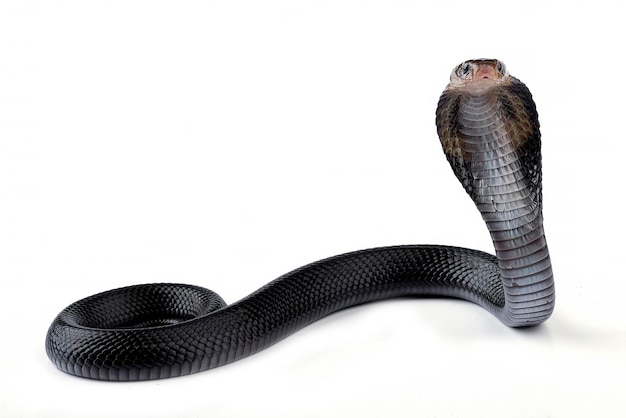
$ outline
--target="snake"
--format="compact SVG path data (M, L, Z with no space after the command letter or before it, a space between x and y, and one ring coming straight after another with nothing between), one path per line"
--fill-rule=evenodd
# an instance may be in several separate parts
M369 302L398 297L447 297L467 300L483 307L508 327L536 326L551 317L555 303L554 278L543 226L541 137L536 106L527 85L510 75L502 60L481 58L464 61L453 69L448 83L438 101L435 118L437 133L445 156L457 178L478 209L490 234L496 254L459 247L439 245L402 245L373 248L346 253L311 263L283 275L229 306L213 291L195 285L171 283L139 284L99 293L73 303L59 313L48 329L45 346L49 358L60 371L84 378L112 381L152 380L187 375L225 365L263 350L309 324L337 311Z

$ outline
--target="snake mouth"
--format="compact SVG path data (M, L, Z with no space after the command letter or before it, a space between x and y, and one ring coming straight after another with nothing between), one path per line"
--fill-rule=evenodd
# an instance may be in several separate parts
M481 79L488 79L496 81L500 80L504 77L500 74L492 63L488 64L476 64L476 68L474 71L474 77L473 75L474 80Z

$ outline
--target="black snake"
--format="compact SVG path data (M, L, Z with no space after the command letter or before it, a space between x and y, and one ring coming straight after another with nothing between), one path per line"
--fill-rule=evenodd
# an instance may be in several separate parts
M546 320L554 309L554 289L552 269L543 229L540 136L537 112L530 92L522 82L508 74L504 64L497 60L468 60L453 69L449 83L440 98L436 113L437 130L445 154L455 174L478 208L490 232L496 255L456 247L421 245L376 248L344 254L313 263L286 274L232 305L227 305L215 292L195 286L176 284L152 284L127 287L98 294L71 304L58 315L49 328L45 349L52 362L62 371L86 378L120 381L156 379L190 374L227 364L262 350L310 323L340 309L381 299L407 295L430 295L456 297L477 303L491 312L506 325L516 327L536 325Z

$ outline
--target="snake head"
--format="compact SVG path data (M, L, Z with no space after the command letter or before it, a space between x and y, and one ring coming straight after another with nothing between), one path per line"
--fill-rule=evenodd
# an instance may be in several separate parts
M447 88L450 89L461 88L467 91L481 93L492 87L509 81L510 77L506 68L503 62L496 59L474 59L465 61L454 68L450 76L450 82Z

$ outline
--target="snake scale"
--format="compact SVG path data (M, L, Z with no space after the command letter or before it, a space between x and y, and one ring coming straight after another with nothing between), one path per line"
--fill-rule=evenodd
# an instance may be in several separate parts
M530 91L522 82L510 75L502 62L494 59L466 60L453 69L449 83L440 98L436 113L436 126L443 150L456 176L479 210L493 240L496 256L474 250L449 246L417 245L375 248L339 255L301 267L278 278L238 302L228 305L216 293L200 287L182 284L151 284L126 287L94 295L71 304L54 319L47 334L46 351L51 361L62 371L86 378L115 381L149 380L185 375L224 365L260 351L307 325L338 310L376 300L409 295L429 295L461 298L481 305L509 327L535 326L550 317L555 304L552 268L543 229L540 136L538 116Z

